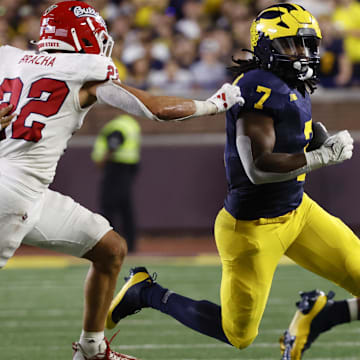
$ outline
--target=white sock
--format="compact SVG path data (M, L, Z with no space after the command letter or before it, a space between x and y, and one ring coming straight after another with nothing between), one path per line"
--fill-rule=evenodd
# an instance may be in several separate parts
M352 298L346 300L348 304L350 317L350 321L353 321L358 320L358 299L356 298Z
M99 353L101 353L105 352L106 348L106 344L104 340L104 331L98 332L88 332L84 330L82 330L82 331L79 342L82 348L86 354L86 356L91 357Z

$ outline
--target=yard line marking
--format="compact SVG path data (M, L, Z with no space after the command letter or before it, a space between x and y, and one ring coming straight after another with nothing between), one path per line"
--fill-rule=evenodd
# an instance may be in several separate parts
M52 326L46 318L50 316L55 318L62 315L79 313L80 309L76 311L73 309L69 309L69 311L61 311L54 309L37 310L30 308L26 310L22 309L16 309L0 310L0 319L9 319L9 320L1 320L2 328L16 328L20 326L25 327L34 327L38 328ZM128 319L122 320L123 326L129 327L150 326L153 328L154 326L169 325L177 326L179 325L174 319L171 318L167 319ZM272 329L260 329L259 334L274 334L279 335L283 333L284 328L274 328ZM77 324L79 320L57 320L57 326L60 327ZM342 329L342 333L352 335L352 334L356 335L360 333L360 328L346 328ZM32 315L41 316L41 319L30 319L22 318L27 315ZM139 332L139 330L127 330L124 336ZM181 333L181 330L178 331L175 329L170 331L175 334L178 332ZM21 320L16 320L17 317L21 317ZM145 329L144 332L149 331ZM10 319L16 317L15 319Z
M144 349L148 350L157 349L181 349L185 347L190 348L195 348L199 349L206 348L231 348L231 345L223 344L205 343L203 344L149 344L127 345L114 345L113 347L118 350L121 349ZM330 343L324 342L317 342L316 345L318 347L349 347L358 346L360 343L353 341L355 342L334 342ZM261 342L263 343L254 343L250 346L253 348L276 348L280 346L276 343Z
M15 256L9 260L4 269L13 269L62 268L78 265L80 266L89 265L87 260L65 255L54 256L42 255L23 255L19 256ZM185 265L194 266L213 266L217 265L220 266L220 257L215 253L201 253L194 256L172 256L169 260L169 256L128 256L126 262L130 264L140 259L149 263L155 263L164 265L169 264L176 266L187 266ZM279 265L294 265L294 262L285 256L280 260Z
M73 265L83 265L88 263L86 260L68 256L41 256L26 255L22 256L15 256L9 260L5 267L7 269L25 269L34 268L32 269L39 268L64 268Z

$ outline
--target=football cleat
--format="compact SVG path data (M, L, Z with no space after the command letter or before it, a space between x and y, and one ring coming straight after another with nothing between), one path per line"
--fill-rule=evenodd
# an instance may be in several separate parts
M296 303L298 309L295 314L288 328L280 339L280 347L282 355L282 360L300 360L304 351L308 349L316 338L323 332L329 329L327 318L326 311L333 303L332 299L336 293L330 291L327 295L323 292L318 290L313 290L311 292L300 292L301 300Z
M127 355L119 353L116 352L110 349L110 344L112 340L115 337L116 333L109 342L106 338L104 339L106 343L106 348L104 352L100 352L94 356L90 357L86 354L84 350L81 346L79 342L72 343L72 347L74 351L73 356L73 360L138 360L137 358Z
M139 312L143 308L148 306L142 303L140 293L143 288L152 286L156 278L156 274L150 275L145 267L137 267L131 269L128 277L125 278L125 283L118 294L113 300L110 306L105 325L108 330L114 328L119 321L127 316Z
M289 331L287 329L284 334L280 339L281 349L282 352L282 356L281 360L291 360L291 350L296 338L295 336L291 336Z

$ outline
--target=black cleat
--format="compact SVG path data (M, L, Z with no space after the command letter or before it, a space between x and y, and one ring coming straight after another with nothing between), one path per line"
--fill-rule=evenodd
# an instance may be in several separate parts
M143 288L152 286L156 277L155 273L152 278L145 267L138 267L130 269L129 277L125 278L126 282L125 283L117 295L113 300L110 306L105 325L108 330L114 328L119 321L127 316L139 312L142 308L147 307L141 301L140 293Z

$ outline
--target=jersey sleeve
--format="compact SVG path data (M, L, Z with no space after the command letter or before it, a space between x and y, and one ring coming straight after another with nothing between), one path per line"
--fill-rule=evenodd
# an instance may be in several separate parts
M241 93L245 100L244 106L236 109L239 113L243 111L260 111L268 116L273 117L283 108L287 99L287 95L282 91L284 87L288 87L278 78L269 72L258 70L256 70L239 76L233 83L241 88Z
M94 81L115 80L119 80L117 68L111 59L103 56L95 55L91 55L87 60L86 68L85 72L84 77L85 82Z

